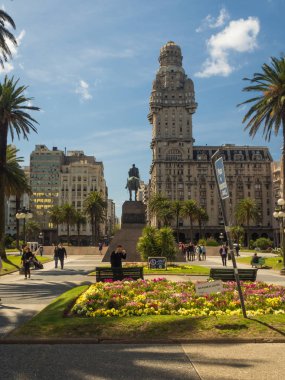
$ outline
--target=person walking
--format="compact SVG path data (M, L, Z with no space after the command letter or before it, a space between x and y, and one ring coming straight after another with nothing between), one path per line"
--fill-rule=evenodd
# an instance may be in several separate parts
M31 277L30 268L31 262L34 256L29 247L27 246L26 245L23 251L23 255L22 253L21 259L24 269L25 278L26 280L28 275L29 279Z
M54 250L54 254L55 268L59 267L58 266L58 258L59 260L58 253L58 247L56 244Z
M123 248L122 245L118 245L116 249L111 254L110 258L111 268L122 268L122 259L126 259L126 252Z
M42 245L40 245L38 250L41 257L42 255L43 257L43 252L44 250Z
M98 243L99 253L102 254L103 244L104 243L100 242Z
M202 260L206 260L206 247L203 243L200 247L201 247L202 255Z
M67 255L65 247L63 247L61 243L59 245L58 243L57 254L57 255L61 265L61 269L65 268L64 267L64 259L67 258Z
M227 256L228 250L226 246L227 245L223 245L220 249L219 252L221 256L222 260L222 262L223 266L227 266Z
M240 251L240 247L238 243L236 243L235 246L236 256L240 256L239 251Z

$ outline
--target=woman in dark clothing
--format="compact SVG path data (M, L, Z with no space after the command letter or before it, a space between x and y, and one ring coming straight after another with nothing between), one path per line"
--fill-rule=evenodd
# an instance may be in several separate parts
M114 268L121 268L122 266L122 259L126 259L126 252L123 248L122 245L118 245L115 251L112 252L110 257L111 267Z
M30 264L34 256L29 247L27 245L24 249L21 259L22 263L23 263L24 269L25 279L27 279L27 276L31 277L30 268Z

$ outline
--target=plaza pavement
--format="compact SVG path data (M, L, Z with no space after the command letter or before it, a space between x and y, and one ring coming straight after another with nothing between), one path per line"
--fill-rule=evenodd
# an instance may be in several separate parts
M145 345L121 344L52 344L8 344L7 334L41 310L60 294L76 285L94 282L95 278L86 275L96 266L101 264L102 256L96 255L90 256L69 256L66 261L64 270L54 268L54 262L46 263L44 269L39 271L32 271L32 276L30 280L24 280L23 276L16 273L0 277L0 296L2 300L0 307L0 380L59 379L83 380L88 379L164 379L188 379L216 380L237 379L280 380L284 378L285 364L285 343L250 343L230 344L233 342L214 344L198 343L188 344L149 344ZM258 271L257 279L285 286L285 278L271 270L262 269ZM197 261L193 264L212 266L221 266L221 261L219 257L208 257L206 261ZM171 275L166 277L174 281L189 280L198 281L206 279L202 276L179 276ZM243 264L238 267L249 267ZM148 278L158 276L144 276ZM232 266L230 261L227 266Z

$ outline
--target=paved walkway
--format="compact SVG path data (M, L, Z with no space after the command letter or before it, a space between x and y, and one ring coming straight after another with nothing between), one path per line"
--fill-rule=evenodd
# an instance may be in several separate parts
M52 378L56 380L66 379L75 380L129 379L174 380L181 380L185 379L194 380L255 380L280 380L284 378L285 364L285 344L280 343L268 344L185 344L143 345L103 344L95 345L82 344L46 345L4 344L4 339L0 346L1 368L1 380L37 379L48 380ZM44 269L39 271L32 271L32 279L24 280L23 276L16 273L0 277L0 294L2 301L0 308L0 338L6 336L11 331L42 309L61 293L78 284L94 282L94 277L88 277L87 273L93 270L96 265L100 265L103 256L97 255L89 256L69 256L66 261L64 270L54 268L54 262L46 263ZM279 284L285 285L285 278L271 270L258 270L258 279ZM210 257L204 262L194 262L194 264L210 266L221 266L221 261L219 257ZM206 280L201 276L165 276L174 281L189 280ZM16 362L11 360L11 357L17 358ZM239 267L249 267L244 264Z

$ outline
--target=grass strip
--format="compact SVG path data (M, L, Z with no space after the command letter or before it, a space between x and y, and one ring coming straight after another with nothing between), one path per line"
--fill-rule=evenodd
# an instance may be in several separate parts
M92 318L69 316L68 312L78 296L89 287L85 285L71 289L60 296L32 319L11 333L8 338L17 338L22 337L33 338L91 338L103 340L118 339L134 341L153 340L167 340L172 341L190 339L210 339L261 339L265 340L276 339L285 339L285 315L265 315L249 319L237 316L201 317L197 318L191 317L166 315L131 317L109 317Z
M9 255L6 260L3 260L2 258L2 269L0 272L0 276L3 275L18 271L21 266L21 256L19 255ZM52 261L52 257L50 256L36 256L39 262L44 263Z
M177 275L201 275L208 276L210 272L210 269L206 267L202 266L194 265L170 265L165 269L149 269L148 266L143 266L143 271L145 276L149 274L154 275L172 275L170 274ZM91 276L95 276L97 272L92 272L88 274Z
M275 257L264 257L265 261L265 263L264 265L269 267L273 269L274 270L281 270L283 267L282 258L279 256ZM245 264L251 265L251 257L240 257L236 260L239 262ZM262 257L262 254L259 254L257 255Z

